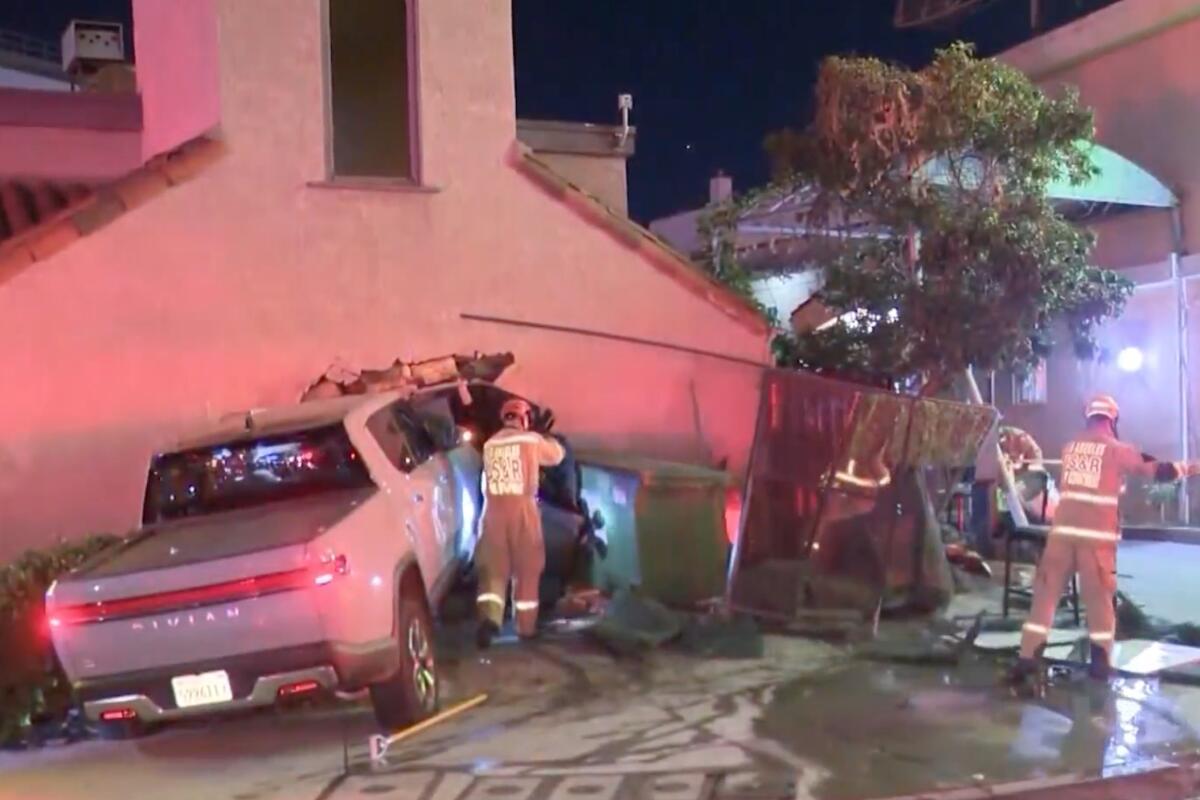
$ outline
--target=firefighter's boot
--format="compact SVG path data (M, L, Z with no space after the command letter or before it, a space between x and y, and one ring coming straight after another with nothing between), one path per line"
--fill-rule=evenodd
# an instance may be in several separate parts
M1107 682L1111 675L1111 669L1109 655L1107 649L1093 643L1090 647L1090 654L1088 668L1088 676L1094 680Z
M1046 667L1043 657L1044 645L1035 652L1034 658L1020 658L1009 672L1007 676L1006 683L1016 696L1024 698L1041 698L1045 696L1047 679Z
M499 632L499 627L496 623L489 619L482 619L479 623L476 632L476 643L479 649L486 649L490 647L493 640Z

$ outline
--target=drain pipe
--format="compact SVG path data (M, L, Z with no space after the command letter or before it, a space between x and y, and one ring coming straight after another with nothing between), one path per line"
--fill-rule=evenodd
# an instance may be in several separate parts
M1186 286L1181 271L1181 257L1184 251L1183 223L1179 204L1177 200L1171 207L1171 216L1173 247L1170 257L1170 271L1176 294L1176 316L1178 343L1177 355L1178 361L1178 398L1179 404L1181 460L1190 460L1190 421L1188 387L1189 383L1188 364L1188 327ZM1190 498L1188 490L1188 477L1181 479L1179 494L1179 522L1186 527L1190 521Z

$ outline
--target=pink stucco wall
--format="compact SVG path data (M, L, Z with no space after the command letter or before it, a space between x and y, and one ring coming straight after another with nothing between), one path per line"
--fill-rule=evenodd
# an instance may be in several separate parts
M336 358L360 367L462 351L513 350L519 362L502 382L555 408L561 430L582 443L622 447L653 455L744 466L752 433L760 370L752 366L625 343L461 321L458 314L473 313L608 331L764 362L766 339L680 286L602 228L588 222L508 164L515 130L509 1L423 0L419 8L422 171L436 192L311 187L326 175L326 141L320 0L218 0L221 131L230 153L193 182L179 186L0 287L0 357L11 375L0 410L0 559L23 546L89 530L120 530L135 523L148 455L175 434L230 410L291 401Z
M136 96L89 94L0 87L0 176L29 178L104 181L120 176L141 165L140 141L142 125L141 104Z
M217 25L214 0L132 0L135 23L133 29L137 62L137 88L142 99L145 127L142 143L142 154L145 159L174 148L186 141L213 128L220 121ZM259 32L264 37L270 36L279 28L271 26Z
M1004 54L1004 60L1031 73L1046 90L1055 91L1067 85L1078 88L1082 101L1095 111L1097 140L1162 179L1181 198L1187 250L1200 252L1200 202L1194 201L1200 186L1200 162L1194 144L1200 132L1200 75L1195 68L1195 54L1200 38L1200 19L1195 3L1184 0L1126 0ZM1170 248L1170 235L1162 214L1146 214L1139 225L1123 224L1101 227L1102 255L1113 266L1143 263L1163 258Z

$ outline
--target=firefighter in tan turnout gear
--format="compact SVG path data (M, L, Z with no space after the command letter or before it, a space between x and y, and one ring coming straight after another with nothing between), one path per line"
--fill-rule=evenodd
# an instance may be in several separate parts
M518 632L522 638L534 637L537 629L539 584L545 561L545 550L537 497L540 467L560 464L565 456L564 448L554 439L532 430L531 408L525 401L514 398L505 402L501 409L502 429L486 442L483 449L483 474L485 503L476 555L479 577L478 612L480 617L477 640L480 647L488 647L501 626L510 579L516 579L513 595Z
M1044 674L1040 660L1059 601L1071 575L1077 571L1086 608L1090 642L1089 674L1098 679L1107 679L1114 641L1115 625L1114 601L1116 586L1115 564L1117 544L1120 537L1118 502L1124 481L1129 476L1140 476L1167 483L1200 472L1197 462L1158 462L1117 437L1119 410L1114 398L1101 394L1090 401L1085 409L1086 425L1084 432L1066 445L1063 451L1060 501L1036 574L1030 617L1023 627L1019 661L1011 678L1020 689L1039 688Z

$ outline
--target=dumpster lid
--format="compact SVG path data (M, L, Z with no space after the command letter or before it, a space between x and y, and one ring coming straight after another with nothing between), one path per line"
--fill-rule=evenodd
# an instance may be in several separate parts
M635 474L644 485L668 483L715 484L726 486L732 482L732 477L729 473L716 469L680 462L654 459L633 454L587 449L575 451L576 461L582 466L590 465Z

